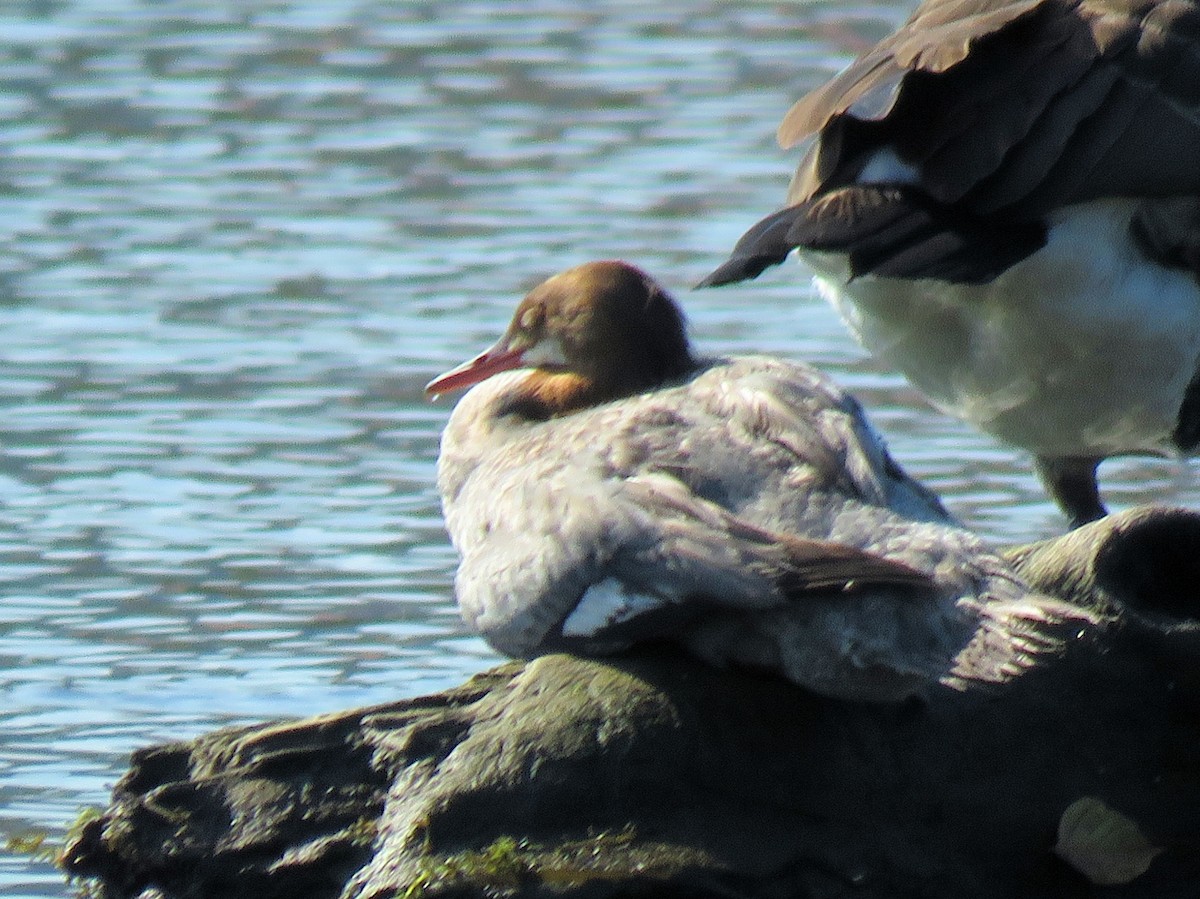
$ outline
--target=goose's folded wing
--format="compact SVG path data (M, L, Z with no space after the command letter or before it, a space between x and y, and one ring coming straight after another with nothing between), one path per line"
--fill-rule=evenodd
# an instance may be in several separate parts
M919 186L938 202L960 204L974 215L1001 215L1011 221L1033 219L1060 205L1110 196L1166 196L1200 192L1200 10L1195 3L1093 0L1072 3L933 0L921 6L911 20L831 81L799 101L785 117L778 136L787 147L821 131L822 136L799 171L789 198L793 204L851 180L873 147L889 144L901 160L920 169Z
M757 223L739 241L730 259L701 282L707 287L753 278L797 248L848 254L851 277L866 274L973 284L985 282L1043 246L1046 216L1062 206L1112 197L1170 198L1200 196L1200 5L1179 0L1084 0L1074 3L980 0L930 0L902 27L829 82L800 100L785 117L778 136L785 147L817 135L789 190L788 206ZM1163 237L1161 222L1138 220L1151 256L1197 270L1195 227L1176 227ZM907 168L888 180L878 173L858 184L863 167L884 147Z
M850 278L868 274L907 279L929 278L951 283L984 284L1045 245L1045 227L1039 222L1019 222L1000 228L988 220L935 202L919 188L902 185L869 185L842 186L777 212L760 221L738 240L729 259L699 283L699 287L717 286L755 278L768 267L782 263L793 250L802 247L810 251L842 253L848 260Z
M921 5L905 25L866 52L840 73L795 103L786 114L777 131L778 142L785 148L792 147L824 128L835 116L847 114L864 121L882 120L893 110L906 77L910 72L941 73L958 66L980 43L1015 27L1024 20L1036 16L1041 0L1018 0L1014 2L996 2L988 0L935 0ZM1013 59L1008 68L1015 73L1028 72L1028 63ZM1028 56L1036 48L1024 48Z

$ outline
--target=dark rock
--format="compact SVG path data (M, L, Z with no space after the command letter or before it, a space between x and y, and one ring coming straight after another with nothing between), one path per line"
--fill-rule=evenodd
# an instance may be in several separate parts
M1066 654L1001 687L961 692L940 686L906 705L856 705L819 698L783 682L746 673L717 671L660 646L605 661L556 656L505 665L440 695L292 723L222 730L196 740L137 752L106 813L84 827L64 856L68 873L97 880L104 895L116 897L398 897L443 896L704 897L1024 897L1195 897L1200 883L1200 625L1190 617L1200 581L1200 515L1143 509L1009 554L1040 587L1104 612L1106 622L1073 642ZM1164 848L1145 873L1122 886L1097 887L1053 852L1060 817L1069 804L1093 796L1135 822L1152 846Z

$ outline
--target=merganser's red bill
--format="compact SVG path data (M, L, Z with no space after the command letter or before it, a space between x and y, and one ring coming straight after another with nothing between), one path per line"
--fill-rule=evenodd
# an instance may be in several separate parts
M521 367L523 363L523 351L511 349L501 341L469 360L435 378L426 385L425 391L430 397L472 386L500 372Z

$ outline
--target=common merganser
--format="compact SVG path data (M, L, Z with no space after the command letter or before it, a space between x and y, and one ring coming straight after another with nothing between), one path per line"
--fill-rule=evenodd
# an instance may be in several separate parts
M936 497L900 470L854 399L813 368L756 356L700 361L690 351L681 310L655 280L629 264L607 261L584 264L549 278L522 299L506 332L493 347L429 382L431 396L474 385L457 405L442 436L437 475L446 525L461 558L455 589L463 617L499 652L525 658L553 651L606 655L648 640L674 641L710 663L767 669L819 693L844 699L886 701L908 696L939 679L952 685L1004 681L1058 645L1054 624L1083 613L1048 598L1033 596L1005 562L952 520Z
M794 251L816 272L817 284L867 349L906 375L936 406L1032 453L1048 491L1076 525L1105 515L1095 469L1105 457L1130 454L1179 455L1200 452L1200 7L1195 0L926 0L905 25L789 110L777 134L784 148L814 137L788 192L787 207L759 222L742 237L729 260L703 282L709 286L753 277Z

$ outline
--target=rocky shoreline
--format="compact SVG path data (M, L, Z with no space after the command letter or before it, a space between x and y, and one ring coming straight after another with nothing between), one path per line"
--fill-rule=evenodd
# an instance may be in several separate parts
M665 647L647 646L634 655L596 660L557 655L503 665L442 694L298 721L230 729L135 753L105 812L82 828L64 853L64 870L88 882L92 895L164 899L306 897L578 896L797 897L1195 897L1200 878L1200 590L1200 515L1148 507L1104 520L1053 541L1012 549L1008 554L1038 588L1102 613L1103 622L1076 636L1062 656L1001 687L962 692L940 687L904 705L859 705L822 699L775 679L708 668Z

